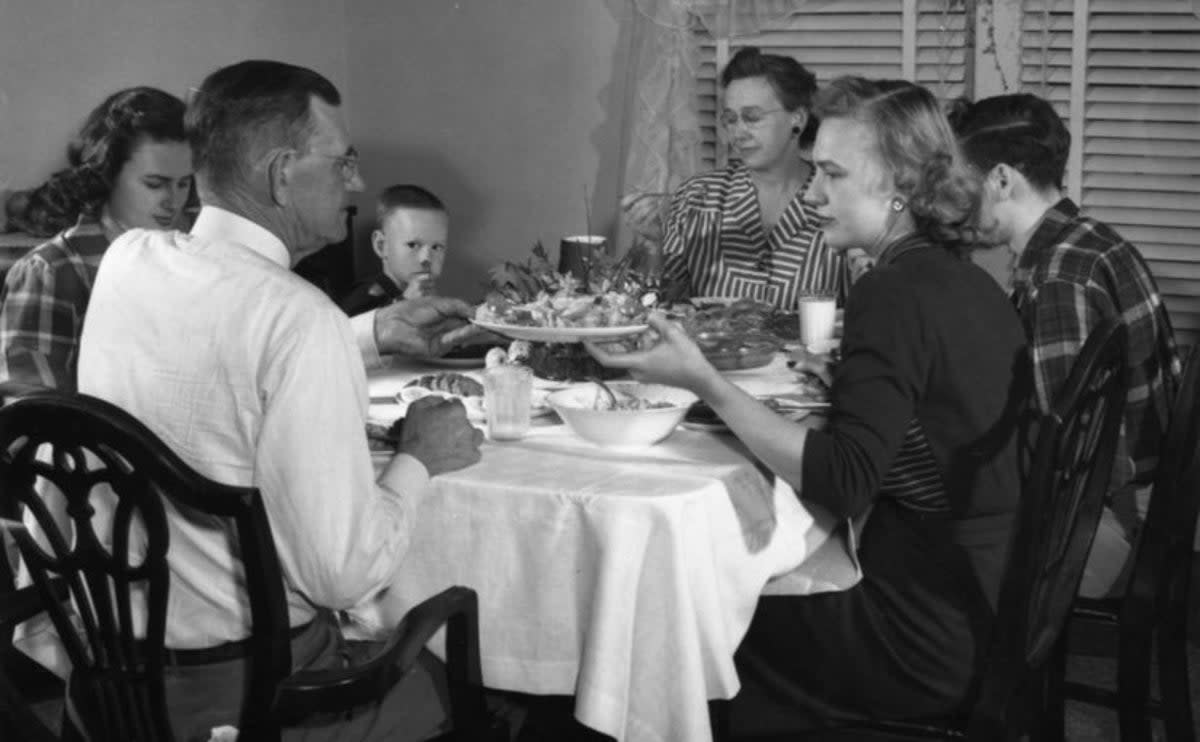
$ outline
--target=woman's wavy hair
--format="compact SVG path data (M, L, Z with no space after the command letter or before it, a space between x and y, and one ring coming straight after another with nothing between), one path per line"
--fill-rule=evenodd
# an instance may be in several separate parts
M38 236L50 236L76 223L80 216L96 217L110 196L117 177L141 140L186 142L183 124L185 105L179 98L156 88L141 86L118 91L109 97L89 114L78 134L68 146L68 167L51 175L47 181L34 189L13 194L7 206L11 223L22 230Z
M819 92L814 103L814 110L820 119L849 118L867 125L874 134L875 151L885 175L906 203L918 230L933 241L960 252L976 243L976 232L972 226L979 204L980 186L961 157L954 133L937 99L925 88L910 82L895 80L872 80L851 76L835 79Z
M1022 93L989 97L974 103L961 99L955 101L949 112L949 119L959 139L961 150L969 162L982 174L988 174L997 164L1005 163L1022 173L1029 182L1039 189L1062 188L1071 142L1070 134L1062 120L1049 102L1032 94Z
M723 90L736 80L760 77L766 79L787 111L792 112L802 108L809 114L807 123L803 131L799 133L798 142L803 147L810 147L815 138L818 122L817 117L812 114L812 103L817 90L816 77L793 57L762 53L758 47L750 46L742 48L734 54L722 72L720 82Z

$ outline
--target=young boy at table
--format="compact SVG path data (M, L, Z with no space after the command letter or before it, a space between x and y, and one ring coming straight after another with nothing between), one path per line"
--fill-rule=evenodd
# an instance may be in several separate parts
M436 281L442 272L448 235L448 216L444 204L435 194L418 185L391 185L379 195L376 206L376 228L372 234L372 248L381 261L381 272L357 287L342 302L343 310L352 315L390 304L403 299L434 295L436 291Z

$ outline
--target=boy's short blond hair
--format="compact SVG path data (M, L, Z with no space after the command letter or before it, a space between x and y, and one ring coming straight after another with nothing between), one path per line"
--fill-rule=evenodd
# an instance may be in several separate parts
M397 209L402 208L421 209L446 212L445 205L436 195L421 186L409 184L397 184L389 187L382 191L376 201L376 228L383 229L387 217Z

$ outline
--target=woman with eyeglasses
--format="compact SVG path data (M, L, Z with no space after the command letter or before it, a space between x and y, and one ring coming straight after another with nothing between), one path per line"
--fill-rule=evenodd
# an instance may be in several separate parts
M801 293L837 293L844 287L843 259L826 246L812 209L801 200L815 170L803 153L810 147L818 124L809 109L817 88L814 76L793 58L761 53L756 47L746 47L737 52L720 75L724 104L720 119L728 138L732 160L728 167L688 179L672 196L662 246L664 281L669 295L680 298L705 296L754 299L791 311Z
M7 205L10 223L36 236L54 237L26 254L9 269L0 297L0 379L75 390L80 332L100 261L112 240L130 228L167 229L182 226L183 208L192 186L192 157L183 131L184 103L174 96L152 87L134 87L113 94L90 113L68 151L68 166L31 191L14 193Z

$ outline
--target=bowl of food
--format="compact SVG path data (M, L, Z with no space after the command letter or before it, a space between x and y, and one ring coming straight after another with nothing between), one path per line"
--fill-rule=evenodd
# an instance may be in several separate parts
M689 391L669 386L628 381L616 381L601 385L593 383L580 384L551 393L546 400L574 433L584 439L604 447L647 447L662 441L675 429L697 397ZM604 389L611 390L611 397Z

